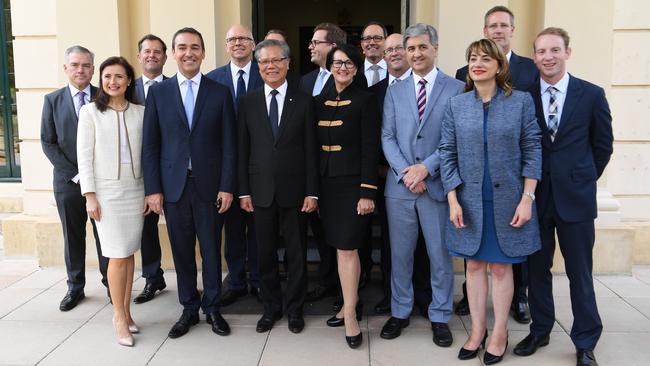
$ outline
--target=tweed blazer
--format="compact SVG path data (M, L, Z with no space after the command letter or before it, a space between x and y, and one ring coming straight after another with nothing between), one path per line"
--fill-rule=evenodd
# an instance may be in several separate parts
M119 179L120 173L120 142L118 125L121 123L118 112L109 108L104 112L99 111L94 102L80 108L77 141L77 157L79 169L81 193L95 192L95 179ZM137 104L130 103L128 107L124 112L124 119L131 157L134 178L142 178L141 160L144 107Z
M492 182L495 225L500 247L505 254L512 257L530 255L541 247L536 209L533 204L532 219L520 228L514 228L509 224L522 197L525 177L540 180L542 163L541 144L541 132L536 120L534 103L529 93L515 90L509 98L500 89L490 102L487 120L487 145L489 170ZM482 233L483 214L482 185L484 177L484 147L483 120L484 112L482 99L473 91L450 98L443 120L440 147L441 180L446 194L455 189L462 209L465 228L457 229L448 221L445 241L450 250L469 256L474 255L479 249Z

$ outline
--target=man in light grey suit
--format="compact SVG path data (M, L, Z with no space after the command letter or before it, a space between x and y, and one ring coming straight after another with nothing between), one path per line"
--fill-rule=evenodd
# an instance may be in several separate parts
M404 44L409 64L414 72L407 79L388 88L385 99L382 132L382 145L387 160L390 166L385 191L391 246L391 286L392 290L391 309L392 315L381 330L381 338L392 339L400 336L402 328L408 326L414 300L412 282L414 255L418 234L418 223L422 229L430 262L432 297L428 312L433 332L433 341L438 346L447 347L452 344L453 338L447 324L452 314L453 276L452 262L444 242L444 227L448 218L447 205L440 178L438 147L440 139L442 118L448 99L462 92L463 83L439 71L435 66L438 50L437 31L431 26L419 23L407 28L404 35Z

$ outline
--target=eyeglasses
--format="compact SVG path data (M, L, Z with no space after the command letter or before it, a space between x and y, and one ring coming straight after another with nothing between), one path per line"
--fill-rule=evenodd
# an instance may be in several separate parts
M346 69L351 69L355 67L355 66L354 62L348 59L349 60L342 61L344 60L333 60L332 63L332 67L336 69L340 69L344 64Z
M376 35L374 36L363 36L359 39L363 42L370 42L371 40L376 42L380 42L385 39L383 36Z
M287 59L287 57L282 57L282 58L266 60L258 60L258 63L260 66L267 67L271 64L275 66L277 66L281 64L281 62Z
M253 39L249 37L228 37L230 38L226 38L226 42L230 44L236 44L237 42L242 43L246 43L252 41L253 41Z
M384 50L384 54L387 55L388 55L394 52L402 52L405 50L404 47L400 46L397 46L393 48L388 48Z
M333 43L325 40L312 40L309 42L309 46L314 47L314 48L321 44L329 44Z

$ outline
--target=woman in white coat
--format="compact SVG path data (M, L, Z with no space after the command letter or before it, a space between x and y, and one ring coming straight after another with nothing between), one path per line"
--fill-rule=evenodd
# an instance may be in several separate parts
M134 93L134 70L123 57L110 57L100 65L100 88L95 101L82 107L79 116L77 147L81 192L86 198L86 209L90 217L96 221L103 255L109 258L108 280L114 311L113 321L119 345L134 346L133 334L139 331L130 313L130 302L134 271L134 254L140 247L144 216L150 212L144 202L144 189L141 165L142 134L144 107L133 103Z

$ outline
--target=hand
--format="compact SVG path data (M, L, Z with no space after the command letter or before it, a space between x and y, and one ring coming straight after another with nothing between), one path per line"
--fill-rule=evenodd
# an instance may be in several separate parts
M402 179L406 187L411 190L420 182L424 180L429 174L427 168L422 164L415 164L404 169L402 172L404 175Z
M450 220L456 229L460 229L466 227L464 223L463 216L463 211L461 206L457 201L455 202L449 202L450 214Z
M422 194L427 189L426 185L424 181L421 181L412 188L414 189L408 189L413 193L418 194Z
M218 213L221 214L225 213L230 207L232 203L233 199L233 195L232 193L224 192L219 192L217 196L217 201L221 200L221 207L219 208Z
M527 196L523 196L515 211L515 213L511 221L510 225L515 228L519 228L526 224L530 220L532 216L532 199Z
M151 195L145 196L145 200L146 204L150 210L156 213L156 214L163 215L163 202L164 198L162 193L157 193Z
M318 206L317 200L311 197L305 197L301 211L301 212L310 213L316 210L317 210Z
M153 212L153 211L149 205L145 196L144 203L143 216L146 216Z
M85 194L86 200L86 209L88 216L92 219L96 221L100 221L101 217L101 208L99 203L94 192Z
M253 212L254 211L251 197L244 197L240 198L240 208L245 211L249 213Z
M365 198L361 198L358 202L357 207L357 211L358 215L365 215L374 212L374 206L375 208L374 200Z

